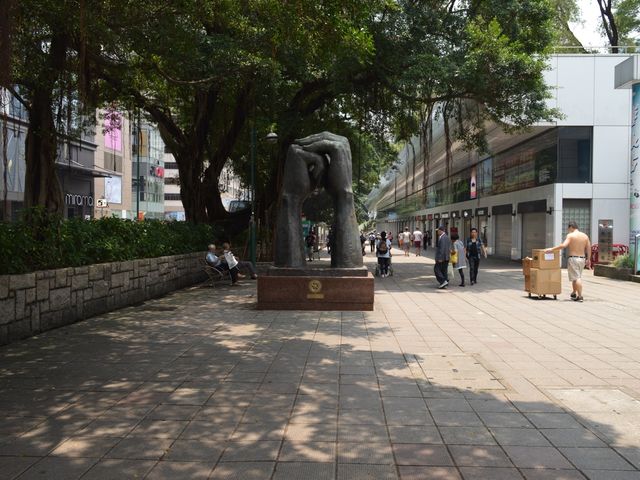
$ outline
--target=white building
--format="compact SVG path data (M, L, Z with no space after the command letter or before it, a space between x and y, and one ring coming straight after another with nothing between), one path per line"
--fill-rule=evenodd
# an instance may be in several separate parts
M491 254L512 259L519 259L530 254L530 250L560 243L565 234L567 221L574 220L596 243L600 218L613 220L613 242L629 245L629 187L631 99L629 90L616 90L614 86L614 68L629 55L579 55L553 55L545 78L553 93L548 105L560 110L564 117L551 124L537 124L525 133L509 135L496 126L488 130L489 154L464 151L458 143L453 146L453 160L447 177L445 141L442 125L435 125L427 181L424 183L424 165L420 142L417 138L401 152L397 170L390 170L382 184L369 195L369 210L376 212L377 230L391 230L395 234L405 226L434 231L440 223L458 231L460 237L466 237L471 227L475 225L486 240Z
M181 200L180 191L180 185L178 167L172 154L165 150L164 160L165 172L164 200L165 218L173 220L185 220L184 208ZM230 162L227 162L220 175L218 186L223 204L227 211L231 211L243 208L250 199L250 190L243 186L241 180L234 172Z

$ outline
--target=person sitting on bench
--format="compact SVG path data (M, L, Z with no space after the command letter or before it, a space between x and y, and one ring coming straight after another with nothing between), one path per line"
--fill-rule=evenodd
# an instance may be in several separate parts
M223 243L224 257L228 263L232 258L231 264L235 260L238 269L244 269L248 270L251 276L251 279L257 279L257 274L254 265L249 261L239 261L230 250L230 243L228 242ZM240 274L239 278L244 278L244 275Z
M238 281L238 276L239 272L237 266L230 268L227 262L223 261L216 253L216 248L215 244L210 244L208 247L208 252L206 256L206 261L209 266L221 272L228 271L232 281L232 285L236 285Z

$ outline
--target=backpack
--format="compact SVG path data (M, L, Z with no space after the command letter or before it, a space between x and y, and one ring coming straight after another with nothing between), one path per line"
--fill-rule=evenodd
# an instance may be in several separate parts
M388 248L387 241L385 240L380 240L378 247L378 253L383 255L387 253L388 252Z

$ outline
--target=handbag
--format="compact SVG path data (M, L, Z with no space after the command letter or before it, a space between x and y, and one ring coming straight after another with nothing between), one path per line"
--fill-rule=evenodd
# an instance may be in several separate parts
M457 250L452 250L450 253L450 263L455 264L459 263L458 262L458 255Z

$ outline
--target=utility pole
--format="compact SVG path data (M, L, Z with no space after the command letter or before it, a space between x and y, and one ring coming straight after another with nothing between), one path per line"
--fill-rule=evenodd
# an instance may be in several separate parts
M140 159L141 137L142 139L141 130L141 126L140 111L138 107L137 112L137 124L136 155L137 170L136 177L136 220L139 220L140 216Z
M256 147L257 149L256 140L257 132L256 134L255 115L254 117L250 137L250 161L251 203L250 232L250 261L255 267L256 263L256 222L255 218L256 212Z

